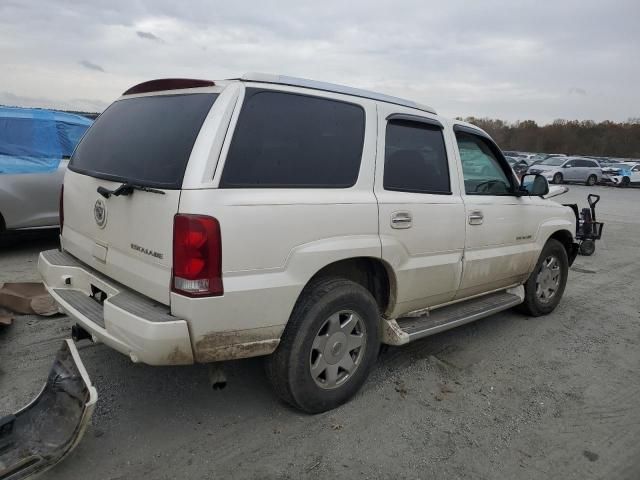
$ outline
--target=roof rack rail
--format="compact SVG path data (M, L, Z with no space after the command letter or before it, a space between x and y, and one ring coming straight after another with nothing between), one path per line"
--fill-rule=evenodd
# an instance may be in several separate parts
M437 113L432 107L408 100L388 95L331 83L318 81L295 77L254 72L250 72L243 75L239 80L250 82L272 83L277 84L302 87L325 91L350 95L413 108L435 114Z

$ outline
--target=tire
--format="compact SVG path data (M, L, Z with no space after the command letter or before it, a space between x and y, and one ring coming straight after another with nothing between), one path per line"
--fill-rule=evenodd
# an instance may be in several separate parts
M561 300L566 284L569 269L567 252L562 244L558 241L554 239L549 239L543 249L537 262L534 270L524 285L525 291L525 298L522 304L518 306L518 310L530 316L536 317L549 314L554 310ZM552 295L546 288L542 288L538 291L538 285L540 279L541 287L548 287L554 283L553 279L553 275L556 270L546 268L549 258L555 258L557 265L558 280ZM547 299L541 298L540 293L546 293ZM541 279L539 275L543 275Z
M592 186L596 184L597 182L597 176L592 174L587 179L585 183L588 186Z
M552 183L557 184L562 184L563 182L563 176L561 173L557 173L553 176Z
M308 413L318 413L332 409L348 401L363 385L376 361L380 347L379 322L380 315L377 303L369 291L355 282L338 278L318 280L304 289L295 306L276 351L266 359L266 373L277 395L287 403Z
M582 241L579 247L579 253L584 256L592 256L595 251L596 246L595 245L595 241L593 240L585 240L583 241Z
M622 180L620 186L623 188L627 188L630 184L630 178L625 176Z

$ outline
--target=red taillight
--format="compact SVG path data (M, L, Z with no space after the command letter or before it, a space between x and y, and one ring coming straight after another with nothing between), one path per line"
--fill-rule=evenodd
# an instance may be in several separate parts
M59 202L59 219L60 233L62 233L63 226L64 222L64 201L63 197L64 193L64 186L63 184L60 191Z
M221 236L219 222L213 217L194 215L179 214L174 217L173 258L173 267L172 290L181 294L194 297L205 296L218 296L223 294L223 288L221 266Z

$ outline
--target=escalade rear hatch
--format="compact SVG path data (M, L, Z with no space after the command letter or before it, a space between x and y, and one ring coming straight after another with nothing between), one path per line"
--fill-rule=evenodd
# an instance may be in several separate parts
M178 211L182 182L191 153L203 123L218 95L199 91L187 93L183 90L178 93L170 93L123 97L114 103L98 118L77 147L70 162L63 189L63 209L62 244L64 249L85 263L116 281L164 304L169 305L172 261L172 244L174 216Z

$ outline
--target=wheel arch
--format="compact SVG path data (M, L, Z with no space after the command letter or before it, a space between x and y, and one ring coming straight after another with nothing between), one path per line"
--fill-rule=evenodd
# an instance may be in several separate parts
M397 285L395 275L391 266L382 259L373 257L352 257L335 261L319 269L307 282L300 295L311 285L321 279L335 277L342 278L353 281L361 285L369 291L375 299L380 309L383 314L392 310L395 304Z
M574 241L573 236L570 231L565 229L561 229L556 231L551 234L547 240L552 239L559 241L564 247L567 253L567 256L569 260L569 267L572 264L577 254L577 245Z

